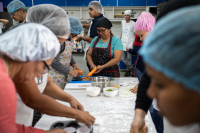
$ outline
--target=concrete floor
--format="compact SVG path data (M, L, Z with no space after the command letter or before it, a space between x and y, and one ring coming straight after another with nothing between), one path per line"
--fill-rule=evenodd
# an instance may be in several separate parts
M72 55L77 64L83 72L83 76L87 76L87 75L89 72L88 68L86 64L86 60L84 60L84 53L72 53ZM121 77L124 77L125 72L121 72L120 76L121 74ZM69 80L73 79L72 78L69 74ZM70 69L72 70L74 68L71 67Z

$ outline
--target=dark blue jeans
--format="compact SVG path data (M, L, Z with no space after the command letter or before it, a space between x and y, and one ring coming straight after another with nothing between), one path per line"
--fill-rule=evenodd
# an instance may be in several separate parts
M153 114L152 118L156 129L157 131L157 133L163 133L164 131L163 119L164 118L159 115L157 110L155 109L153 109Z
M135 73L135 77L137 77L139 81L141 80L143 73L139 70L136 68Z

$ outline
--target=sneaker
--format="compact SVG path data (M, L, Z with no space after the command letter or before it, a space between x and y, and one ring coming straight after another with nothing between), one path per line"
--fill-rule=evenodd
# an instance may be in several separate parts
M126 71L125 75L123 76L127 77L132 75L131 74L130 71Z

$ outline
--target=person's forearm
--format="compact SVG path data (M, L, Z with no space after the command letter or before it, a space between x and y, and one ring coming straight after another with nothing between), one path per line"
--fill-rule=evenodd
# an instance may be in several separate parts
M42 94L40 95L44 95L42 97L38 96L37 95L38 101L35 101L35 104L27 104L28 107L29 105L29 107L34 109L44 114L55 116L60 116L70 118L74 118L78 115L77 114L76 110L72 108L59 103L59 102L56 101L52 98L46 95Z
M122 38L122 34L121 32L120 39Z
M72 101L72 96L65 92L61 89L54 83L50 81L49 80L43 93L44 94L45 94L55 99L66 102L70 102L71 99Z
M7 25L9 22L9 20L4 19L0 19L1 22L3 22L3 26Z
M94 39L93 38L81 36L81 39L85 41L90 42Z
M70 65L72 66L73 64L77 64L76 63L72 56L71 57Z
M95 65L92 60L92 56L87 54L86 58L89 65L91 66Z
M104 68L110 67L119 63L121 59L119 58L113 58L113 59L109 61L109 62L102 66L104 66Z
M42 113L54 116L59 116L71 118L75 118L77 116L77 112L76 110L72 108L59 103L60 102L54 101L56 100L44 94L41 94L39 90L38 89L36 82L34 80L24 83L15 83L16 88L18 93L20 96L22 100L27 106L36 110Z
M152 103L152 99L150 99L147 95L147 90L149 87L151 79L150 78L145 71L142 77L138 86L137 97L135 103L136 101L135 108L136 109L141 109L145 111L146 113L150 107Z
M144 119L146 114L146 112L144 110L140 109L135 109L135 117L139 117Z
M90 24L83 24L83 26L82 24L83 28L88 29L90 28Z

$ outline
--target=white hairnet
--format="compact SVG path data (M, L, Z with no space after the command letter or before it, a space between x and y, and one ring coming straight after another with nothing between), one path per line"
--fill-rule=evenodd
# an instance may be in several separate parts
M91 7L97 11L99 13L104 14L104 10L100 2L96 1L92 1L89 3L89 7Z
M18 61L26 62L27 61L42 61L47 60L53 58L59 53L60 49L60 44L57 38L48 28L44 26L39 24L28 23L19 26L5 33L0 36L0 53L7 56L12 59Z
M130 10L125 10L124 15L130 15L131 17L132 11Z
M29 22L38 23L44 25L50 29L56 36L62 38L67 39L70 34L70 25L69 21L68 16L65 11L61 8L57 6L50 4L40 4L42 5L37 5L32 7L28 10L27 17L26 19L28 23Z

